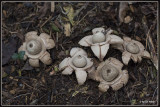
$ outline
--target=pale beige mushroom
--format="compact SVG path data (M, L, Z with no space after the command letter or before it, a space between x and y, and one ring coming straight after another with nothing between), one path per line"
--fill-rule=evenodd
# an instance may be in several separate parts
M112 87L112 89L116 91L117 90L118 90L123 87L123 86L127 84L129 78L128 71L126 70L122 70L123 65L120 61L115 58L109 57L111 58L109 58L103 62L100 63L96 71L93 71L88 74L91 79L95 80L100 82L99 86L98 86L100 91L105 92L110 88L108 87Z
M29 64L34 67L39 67L39 60L41 60L44 64L48 65L52 63L52 60L49 53L45 50L55 47L55 43L53 39L49 35L45 33L41 33L40 36L38 36L36 31L30 31L32 32L28 32L25 36L25 41L22 46L18 49L18 52L23 51L25 51L24 60L26 60L28 56L29 60Z
M142 44L142 43L139 42L135 40L130 39L132 38L126 37L125 36L123 37L124 43L121 45L119 45L115 44L117 45L112 45L112 47L113 47L120 50L122 53L122 60L125 65L128 65L128 63L130 60L131 58L135 63L140 62L141 62L143 56L143 58L148 58L149 60L150 56L149 52L147 52Z
M93 35L86 36L79 41L79 43L81 46L90 47L91 47L91 49L95 55L97 58L98 56L98 58L101 62L107 53L109 48L110 43L111 44L122 44L123 42L123 40L119 37L115 35L112 34L113 30L109 29L105 30L104 28L94 28L92 31Z
M72 57L65 58L59 65L59 70L61 70L63 75L71 75L73 71L75 71L76 77L79 85L85 84L84 83L86 80L87 76L87 72L91 72L95 70L91 58L89 58L88 59L87 54L83 49L79 48L72 48L70 52L70 56Z

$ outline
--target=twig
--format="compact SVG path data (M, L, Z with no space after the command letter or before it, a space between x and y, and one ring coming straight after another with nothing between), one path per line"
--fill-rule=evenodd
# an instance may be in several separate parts
M30 94L32 93L25 93L27 94L22 94L14 97L10 99L6 100L7 103L16 98Z
M90 12L91 11L92 11L98 7L94 7L93 9L89 10L85 16L76 24L78 25Z
M89 3L85 3L85 5L83 5L80 9L76 10L75 14L74 15L75 18L80 12L81 11L86 8Z
M79 25L79 24L90 12L91 11L92 11L98 7L94 7L94 8L88 11L87 14L82 17L82 18L75 26ZM72 33L74 31L75 27L73 27L71 31Z
M156 91L158 88L159 87L157 87L154 92L152 98L152 102L153 100L153 99L155 95Z
M146 43L146 47L147 49L147 45L149 36L152 26L152 24L147 34Z
M65 52L65 48L61 45L63 44L60 44L61 47Z
M51 16L39 27L42 28L50 19L51 21L52 16Z
M61 6L59 6L61 10L61 12L65 15L67 15L69 12L71 8L70 6L69 11L65 12L63 10Z

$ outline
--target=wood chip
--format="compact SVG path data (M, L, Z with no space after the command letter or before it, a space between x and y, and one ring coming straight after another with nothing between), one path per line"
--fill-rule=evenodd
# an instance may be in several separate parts
M64 23L64 33L68 38L70 35L71 31L71 27L70 23L66 23L65 25Z
M124 19L124 23L126 23L126 24L131 22L132 20L133 19L129 16L126 16Z
M53 1L51 1L51 12L54 12L55 10L55 2Z
M56 71L52 70L49 75L51 76L55 74L55 72Z

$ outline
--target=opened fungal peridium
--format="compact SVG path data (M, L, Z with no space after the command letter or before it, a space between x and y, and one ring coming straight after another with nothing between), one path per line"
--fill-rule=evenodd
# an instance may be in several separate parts
M91 47L91 49L96 57L101 61L103 61L103 59L106 55L108 51L110 43L111 44L122 44L123 42L123 41L119 36L112 34L113 32L113 30L109 28L106 31L104 28L100 27L98 28L94 28L92 31L92 35L89 35L82 38L79 42L80 45L83 46L87 47Z
M46 51L48 50L46 49L51 49L55 47L55 45L54 41L51 37L51 36L45 33L41 33L40 36L38 36L36 31L30 31L32 32L28 32L25 36L25 41L22 46L17 50L20 51L25 51L24 60L26 60L28 56L29 60L29 64L34 67L38 67L40 66L39 61L39 60L45 64L48 65L52 63L52 58L51 60L50 53Z
M70 56L72 57L65 58L59 65L59 70L62 71L63 76L64 75L71 75L73 71L75 71L76 77L79 85L83 85L87 78L87 73L90 72L91 72L96 69L95 68L93 65L93 60L92 62L91 58L88 58L86 51L83 50L83 49L75 47L76 48L72 48L70 52Z
M117 90L118 90L123 87L123 86L127 84L129 78L128 71L126 70L122 70L123 64L118 60L115 58L111 57L106 60L100 63L99 66L98 66L96 71L93 71L89 73L89 78L100 82L99 86L98 87L101 92L105 92L110 88L108 87L112 87L112 89L116 91Z

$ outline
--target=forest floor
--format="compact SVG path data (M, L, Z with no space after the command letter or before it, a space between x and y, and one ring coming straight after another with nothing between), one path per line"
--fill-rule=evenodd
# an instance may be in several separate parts
M53 5L49 2L2 2L2 75L2 104L5 105L156 105L158 101L158 92L157 63L158 49L157 34L157 18L158 20L157 11L157 2L140 2L127 4L128 9L124 10L120 15L120 9L124 8L120 6L120 2L57 2ZM79 40L85 36L92 34L91 30L97 27L111 28L119 37L127 36L142 43L146 49L151 55L151 59L145 59L144 57L140 63L135 63L131 60L128 65L123 67L123 69L127 69L129 74L129 79L127 84L118 91L113 91L111 87L107 92L101 93L98 88L99 83L93 80L87 79L84 85L79 86L76 79L75 73L68 76L62 75L58 68L59 63L65 58L69 56L69 51L74 47L81 47L78 44ZM29 65L27 59L26 61L19 59L13 59L13 55L18 52L18 48L21 46L25 39L25 34L30 31L37 31L39 34L44 32L52 36L56 44L56 46L52 49L49 52L53 61L52 64L47 66L42 63L41 64L40 68L34 68ZM116 58L122 62L122 53L116 49L110 48L104 60L110 57ZM90 48L82 47L82 48L87 51L89 57L94 58L94 60L98 60L94 55ZM126 22L121 22L120 19L124 19L127 15L129 19L125 19ZM66 22L70 24L71 29L65 26ZM70 29L66 32L64 29Z

